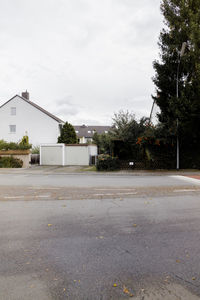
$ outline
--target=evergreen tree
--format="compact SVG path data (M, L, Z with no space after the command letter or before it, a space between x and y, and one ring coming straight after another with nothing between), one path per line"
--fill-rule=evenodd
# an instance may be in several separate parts
M77 143L77 138L76 133L73 126L70 123L66 122L63 126L61 130L61 134L58 138L58 143L73 144Z
M179 121L179 134L182 148L185 154L190 150L190 155L197 154L194 150L200 148L200 0L162 0L161 7L161 11L164 17L165 27L160 34L159 44L160 52L160 61L154 61L154 67L156 74L153 80L157 88L157 95L153 97L160 109L159 120L169 135L176 136L177 132L176 122ZM186 41L186 47L184 55L180 58L180 52L181 46ZM178 75L178 98L177 95L177 73Z

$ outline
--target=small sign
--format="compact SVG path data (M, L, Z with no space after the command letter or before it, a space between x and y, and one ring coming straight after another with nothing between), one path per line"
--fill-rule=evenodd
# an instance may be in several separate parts
M129 166L133 166L134 164L134 162L129 162Z

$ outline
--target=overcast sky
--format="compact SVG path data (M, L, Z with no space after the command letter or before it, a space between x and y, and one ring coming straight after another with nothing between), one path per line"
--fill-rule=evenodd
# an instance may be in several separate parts
M135 113L136 117L149 116L152 103L151 95L155 90L151 77L155 74L152 65L153 60L158 58L159 50L157 44L160 30L163 26L160 10L160 0L0 0L0 105L16 94L20 94L27 89L30 93L30 100L36 103L62 119L73 124L104 125L111 124L113 113L123 109Z

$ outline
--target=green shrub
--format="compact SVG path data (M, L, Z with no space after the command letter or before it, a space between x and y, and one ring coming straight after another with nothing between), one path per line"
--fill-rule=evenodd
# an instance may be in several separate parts
M106 154L102 154L98 156L97 163L96 167L98 171L104 171L102 170L111 171L118 170L120 167L119 159L115 157L111 157L111 156Z
M38 146L36 146L32 148L31 153L34 154L39 154L40 152L40 147Z
M0 150L25 150L30 149L32 145L28 143L27 144L27 139L23 139L26 137L23 137L22 141L19 143L11 142L7 142L3 140L0 140Z
M0 168L22 168L23 164L23 161L19 159L15 158L11 156L8 157L4 156L6 157L1 156L3 157L0 156Z
M29 146L29 139L27 135L23 136L23 137L19 144L21 146L26 146L24 147Z

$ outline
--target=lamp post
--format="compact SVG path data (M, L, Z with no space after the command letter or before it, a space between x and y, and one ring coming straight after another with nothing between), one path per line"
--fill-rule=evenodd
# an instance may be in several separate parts
M176 96L178 100L179 97L179 70L180 66L181 58L184 54L186 46L186 42L184 42L183 41L181 50L178 54L178 63L177 70L176 87ZM179 125L178 116L177 118L177 160L176 169L179 170L179 142L178 129Z
M155 100L154 98L153 103L151 109L149 120L149 126L151 123L152 116L153 112L153 109L155 104Z

